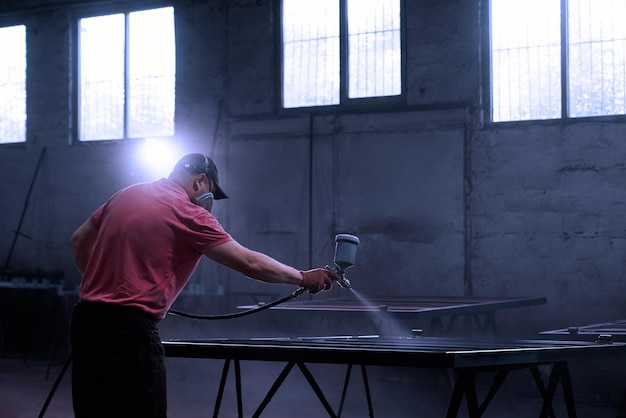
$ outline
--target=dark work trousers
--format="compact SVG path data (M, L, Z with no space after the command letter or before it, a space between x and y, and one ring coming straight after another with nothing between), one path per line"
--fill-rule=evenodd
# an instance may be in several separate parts
M150 315L139 309L110 304L96 303L80 301L74 308L71 324L71 342L73 359L72 380L72 392L75 418L166 418L167 403L164 352L156 322Z

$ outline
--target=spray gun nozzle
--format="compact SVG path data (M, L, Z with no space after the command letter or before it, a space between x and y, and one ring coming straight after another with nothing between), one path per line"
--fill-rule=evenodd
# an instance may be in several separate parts
M338 275L341 279L337 280L337 284L341 287L347 289L351 289L352 287L350 280L345 276L345 272L341 268L337 267L331 269L327 264L325 267L326 269L331 271Z
M342 273L341 278L337 283L343 288L347 288L348 289L352 288L350 280L343 274Z

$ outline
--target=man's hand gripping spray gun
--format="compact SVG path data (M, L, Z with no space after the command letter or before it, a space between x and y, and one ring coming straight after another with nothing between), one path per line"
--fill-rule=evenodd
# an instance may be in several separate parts
M351 289L352 287L350 280L346 277L345 272L346 270L354 265L355 261L357 247L359 244L359 238L353 235L347 234L338 234L335 238L335 246L334 261L335 267L331 269L327 264L325 268L337 274L340 278L337 282L338 285L346 289ZM301 287L292 293L291 297L296 297L306 291L305 287Z
M340 280L336 282L342 287L348 289L352 288L350 280L346 277L345 272L346 270L354 265L355 261L357 247L360 242L358 237L348 234L338 234L335 238L335 246L334 261L335 267L331 269L328 265L324 267L330 270L340 276Z

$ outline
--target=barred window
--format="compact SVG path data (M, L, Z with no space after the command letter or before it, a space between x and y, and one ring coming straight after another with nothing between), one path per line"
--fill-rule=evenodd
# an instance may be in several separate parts
M626 105L625 101L626 87L626 2L622 0L569 0L568 17L569 29L568 56L569 70L569 94L570 116L575 117L626 114Z
M175 70L175 40L173 7L83 18L79 22L79 140L85 141L171 136L174 132Z
M26 54L26 27L21 25L0 28L0 74L3 74L0 78L0 143L18 143L26 141L26 69L27 65Z
M282 0L282 77L283 107L290 108L335 105L345 103L351 99L399 96L402 90L401 0Z
M623 23L626 19L626 3L622 0L491 0L491 112L493 122L615 115L626 115L626 27Z

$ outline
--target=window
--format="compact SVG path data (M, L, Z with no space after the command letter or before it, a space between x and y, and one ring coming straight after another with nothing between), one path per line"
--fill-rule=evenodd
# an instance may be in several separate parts
M173 7L164 8L84 18L79 20L79 113L78 122L79 140L84 141L169 136L174 134L175 72L175 40Z
M0 28L0 74L3 74L0 78L0 143L14 143L25 142L26 137L26 29L23 25L12 26Z
M282 77L283 107L290 108L335 105L344 103L352 99L399 96L402 91L401 15L400 8L401 0L282 0Z
M626 114L625 98L626 90L626 23L626 2L622 0L569 0L568 16L569 30L569 58L569 93L570 117Z
M626 24L626 3L622 0L491 0L491 98L492 120L496 122L615 115L626 115Z

